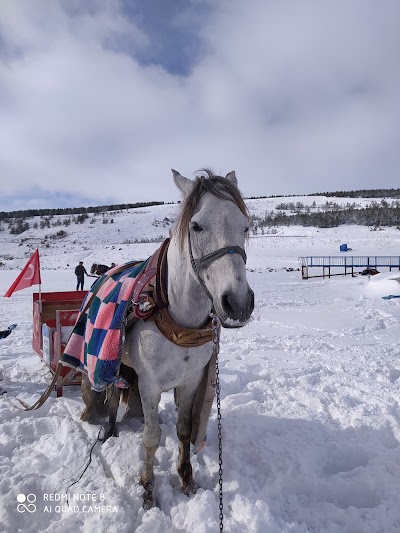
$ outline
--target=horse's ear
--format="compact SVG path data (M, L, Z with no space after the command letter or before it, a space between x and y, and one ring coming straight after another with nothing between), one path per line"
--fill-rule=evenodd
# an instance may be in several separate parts
M237 185L237 179L235 173L235 171L231 171L226 175L226 179L227 179L232 182L236 187Z
M171 169L173 174L173 178L176 185L180 190L183 194L185 196L189 193L192 188L193 184L193 182L189 179L181 175L180 173L173 169Z

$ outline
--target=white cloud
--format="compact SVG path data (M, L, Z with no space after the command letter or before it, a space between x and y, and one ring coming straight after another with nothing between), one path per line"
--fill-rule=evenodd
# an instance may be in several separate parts
M132 18L127 18L118 2L89 2L81 12L81 3L46 1L32 3L4 1L0 26L3 41L0 69L0 169L4 194L14 195L37 186L64 194L79 194L101 204L105 197L122 202L178 198L169 178L171 166L190 176L196 169L207 165L222 173L236 169L243 192L254 195L397 186L400 159L395 140L399 138L399 92L400 70L397 55L400 43L397 24L400 7L396 2L351 1L346 3L310 1L300 3L223 1L214 3L199 32L204 55L196 57L189 74L170 73L161 65L144 64L140 54L163 34L146 34ZM171 31L179 32L179 26L192 24L187 14L171 22Z

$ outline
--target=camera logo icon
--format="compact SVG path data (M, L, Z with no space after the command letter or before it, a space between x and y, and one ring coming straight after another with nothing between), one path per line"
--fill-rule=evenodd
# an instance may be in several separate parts
M36 495L32 493L31 493L27 495L23 494L18 494L17 499L18 502L17 509L18 512L23 513L26 511L30 513L32 513L36 511L36 506L34 502L36 501Z

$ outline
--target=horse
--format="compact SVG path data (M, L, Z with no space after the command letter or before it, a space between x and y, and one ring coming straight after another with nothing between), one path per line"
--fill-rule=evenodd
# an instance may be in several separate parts
M232 328L242 327L247 323L254 309L254 294L246 279L246 255L244 249L250 226L249 213L239 190L234 170L222 178L206 169L192 181L172 169L174 182L183 195L180 213L172 230L166 256L168 314L173 321L184 328L201 328L209 323L211 310L223 327ZM139 483L144 487L143 506L146 510L156 505L153 493L155 455L160 443L161 433L158 416L159 403L163 392L173 389L177 411L177 434L179 442L179 451L177 468L183 491L186 495L194 494L199 487L193 478L190 456L190 443L192 428L192 409L195 395L212 355L213 343L210 339L204 344L191 348L175 344L162 333L153 320L137 320L126 337L122 356L121 367L128 368L136 377L144 418L144 427L142 439L145 455ZM116 418L119 401L119 393L111 399L109 436L115 434L113 428Z
M102 264L93 263L91 267L90 272L92 275L96 275L100 276L107 272L110 268L109 266Z

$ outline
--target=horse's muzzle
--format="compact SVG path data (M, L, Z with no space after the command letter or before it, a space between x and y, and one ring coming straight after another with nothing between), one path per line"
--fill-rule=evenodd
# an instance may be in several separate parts
M223 327L232 328L242 327L247 323L254 309L254 292L249 288L246 295L246 298L240 298L232 292L225 292L221 298L221 305L223 310L226 315L226 319L221 317L221 323Z

